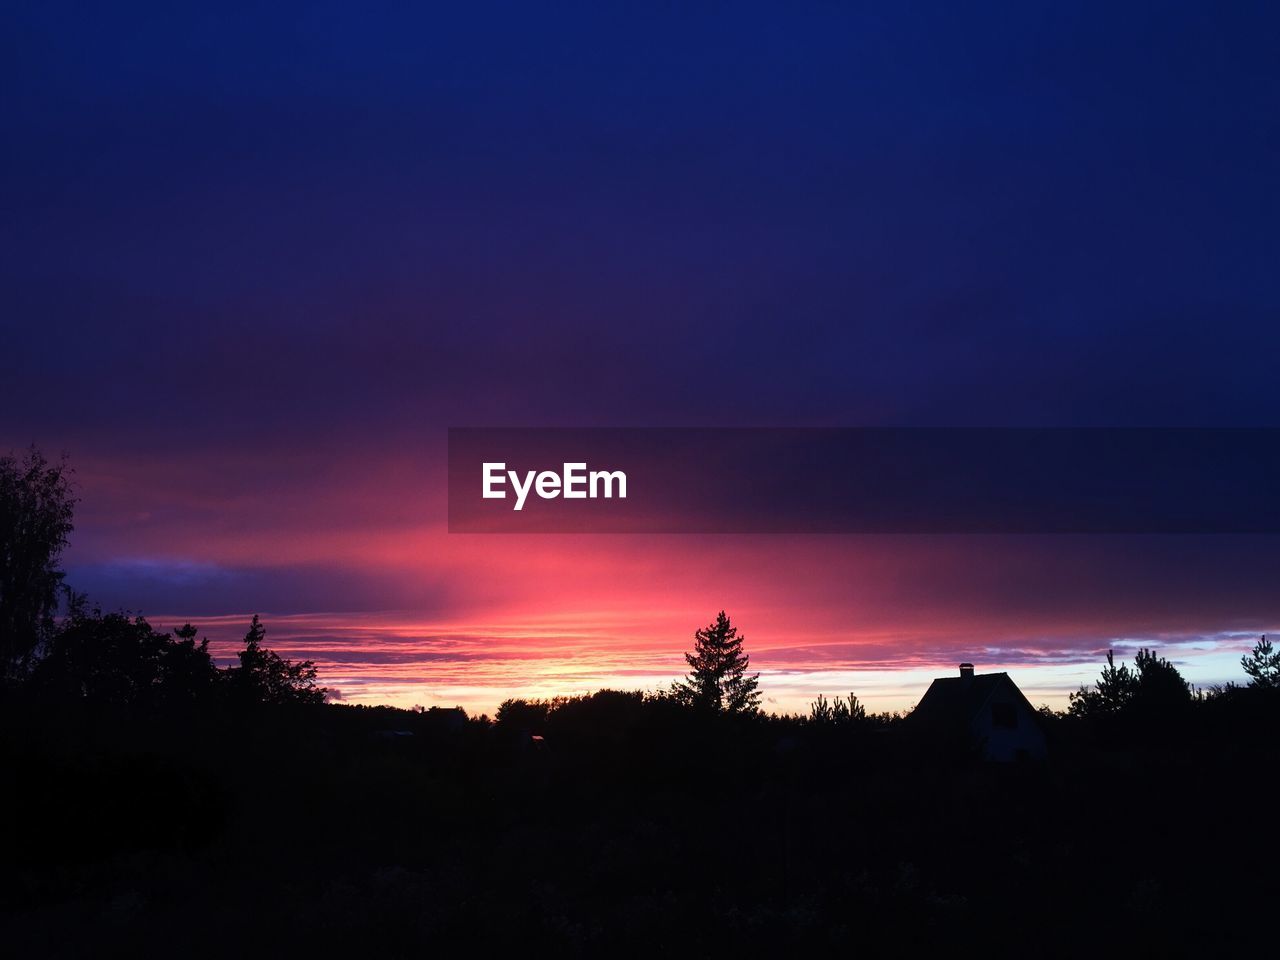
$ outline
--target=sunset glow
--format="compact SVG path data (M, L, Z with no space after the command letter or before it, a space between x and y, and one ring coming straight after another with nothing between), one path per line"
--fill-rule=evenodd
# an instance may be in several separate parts
M252 612L263 614L272 644L288 656L316 659L324 681L349 702L454 705L489 714L507 696L560 696L602 688L661 689L682 674L692 633L724 607L741 625L770 710L802 713L817 694L857 693L872 709L898 711L912 707L930 680L964 659L1014 673L1034 701L1062 708L1067 692L1092 679L1107 648L1129 655L1140 645L1157 646L1201 686L1235 679L1240 652L1280 620L1256 613L1274 608L1266 537L733 536L451 535L443 530L438 438L415 459L361 457L330 462L314 472L305 458L275 478L258 476L250 459L200 471L160 459L129 468L97 459L79 466L83 517L70 558L74 577L98 601L140 611L165 627L195 622L224 659L234 654Z

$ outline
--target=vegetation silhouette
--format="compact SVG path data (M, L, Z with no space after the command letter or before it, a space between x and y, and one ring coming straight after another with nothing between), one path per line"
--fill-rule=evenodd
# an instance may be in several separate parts
M21 460L11 455L0 457L0 672L0 680L22 676L54 628L54 618L64 577L58 562L73 529L74 497L71 486L71 471L65 459L53 465L33 446Z
M743 651L743 639L722 609L708 627L696 631L694 651L684 654L690 671L685 680L674 685L670 694L678 701L704 711L734 714L749 714L758 711L761 695L758 689L759 674L746 675L750 658Z
M0 769L5 770L9 828L0 850L0 929L10 956L380 953L398 956L445 950L596 955L846 952L910 955L976 941L996 952L1078 953L1083 941L1155 956L1244 949L1268 934L1247 920L1268 908L1267 839L1240 826L1239 810L1256 810L1279 760L1277 658L1265 636L1242 661L1248 683L1192 692L1172 663L1143 648L1131 667L1108 655L1097 684L1077 691L1067 712L1039 712L1052 748L1046 763L988 764L964 737L940 737L896 714L869 713L857 697L816 699L803 716L763 713L741 638L724 613L695 634L689 677L667 692L618 691L504 702L493 720L454 708L402 709L327 702L313 662L285 660L265 647L266 627L254 616L235 664L220 667L192 624L161 633L140 616L103 612L70 593L61 619L48 602L64 581L57 562L71 521L56 507L66 490L48 468L9 471L5 549L38 575L4 579L6 674L0 689ZM25 510L53 518L44 535L31 536Z
M1192 701L1191 687L1169 661L1158 656L1154 650L1140 648L1132 670L1123 663L1117 667L1114 661L1114 651L1108 651L1105 666L1097 683L1092 687L1084 686L1069 695L1069 712L1074 716L1082 717L1114 715L1133 710L1164 712L1184 707Z
M263 645L266 631L258 615L254 614L244 641L244 649L238 653L239 667L227 670L227 681L234 696L244 702L272 704L319 704L324 702L328 690L317 685L317 670L312 660L294 661L283 658Z
M36 663L30 679L31 686L47 695L81 698L94 703L146 707L195 702L212 696L220 674L208 652L208 639L197 645L190 624L180 628L178 637L155 631L144 618L77 608L51 636L46 654Z
M837 699L833 701L827 701L824 695L820 693L817 698L810 706L809 719L811 723L838 726L843 726L865 722L867 718L866 708L851 691L846 699Z
M1242 669L1249 678L1249 686L1269 690L1280 689L1280 651L1275 651L1271 643L1264 634L1249 653L1241 658Z

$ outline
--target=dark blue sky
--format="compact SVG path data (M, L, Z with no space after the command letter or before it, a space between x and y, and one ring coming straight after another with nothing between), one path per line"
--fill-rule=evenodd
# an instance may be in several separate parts
M33 3L7 15L2 59L5 125L3 431L9 441L119 430L135 443L263 438L466 423L792 423L1277 424L1279 120L1278 15L1261 5L1010 5L1000 8L892 4L856 12L835 4L602 10L599 5L468 5L466 14L379 5L100 9Z

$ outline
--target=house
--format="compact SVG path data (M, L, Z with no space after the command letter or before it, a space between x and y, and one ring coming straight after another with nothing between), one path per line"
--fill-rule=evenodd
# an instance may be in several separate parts
M1037 713L1007 673L976 674L972 663L960 663L959 676L935 679L911 715L914 724L950 735L966 732L974 744L980 744L986 759L998 762L1043 759L1047 753L1047 743Z

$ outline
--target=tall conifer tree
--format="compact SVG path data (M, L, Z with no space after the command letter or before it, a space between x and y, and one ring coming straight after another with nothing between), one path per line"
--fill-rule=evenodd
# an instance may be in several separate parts
M684 654L690 670L685 680L673 686L673 695L680 701L709 711L739 714L757 712L761 695L757 688L759 674L748 675L749 657L743 650L743 639L722 610L713 623L695 633L695 646L693 652Z

